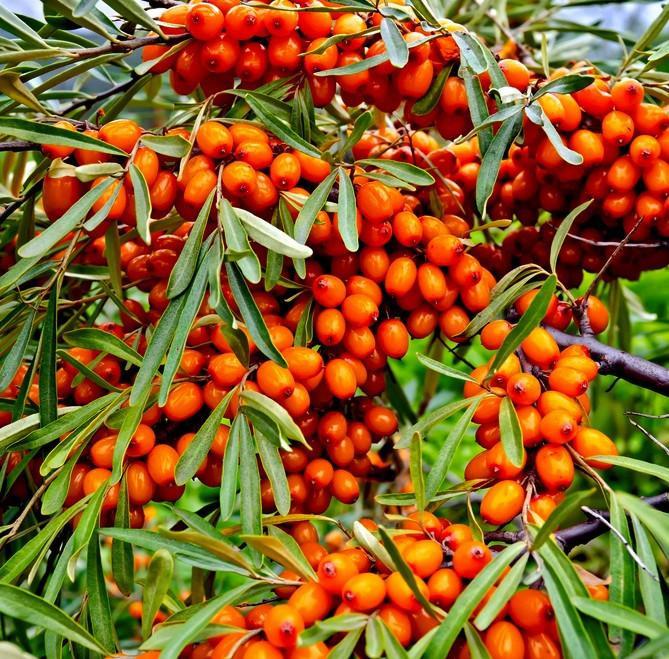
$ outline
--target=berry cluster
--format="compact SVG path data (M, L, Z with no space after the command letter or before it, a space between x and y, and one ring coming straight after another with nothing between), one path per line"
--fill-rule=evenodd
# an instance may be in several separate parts
M582 345L573 345L560 350L555 340L545 328L538 327L521 343L519 355L513 354L490 376L489 370L492 360L470 373L476 382L465 383L464 392L466 397L484 395L471 418L477 423L476 440L485 450L472 458L466 467L465 476L468 480L481 479L494 482L483 497L480 514L489 524L504 525L522 512L529 492L529 507L539 520L544 520L562 499L563 493L572 484L575 474L575 462L582 459L590 468L605 469L611 466L600 460L592 460L590 456L617 455L616 446L608 436L587 425L590 403L587 393L589 385L597 376L598 364L590 358L588 349ZM522 459L515 465L509 458L502 442L500 424L500 409L506 397L512 402L522 437ZM513 326L505 321L493 321L482 330L481 340L485 348L496 350Z

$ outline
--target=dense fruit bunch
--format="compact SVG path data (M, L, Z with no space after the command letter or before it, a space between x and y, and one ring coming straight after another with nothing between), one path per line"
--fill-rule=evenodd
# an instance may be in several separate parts
M433 608L432 613L427 612L399 572L384 564L345 536L328 543L329 549L320 544L315 527L309 521L292 524L291 534L315 572L315 578L307 580L301 585L292 585L304 579L287 569L278 575L288 583L275 587L276 601L241 608L226 606L212 619L213 623L235 627L240 630L187 648L184 657L221 659L228 657L244 659L289 657L293 659L314 659L326 657L332 646L339 641L339 635L308 645L298 645L301 632L324 619L354 613L378 616L402 646L410 646L436 626L469 583L492 560L495 549L475 539L471 528L425 513L412 513L393 540L413 575L418 588ZM545 593L541 589L521 589L511 596L483 634L485 644L493 659L514 659L562 656L553 610ZM468 655L464 637L457 641L449 656L464 658ZM494 594L497 586L492 586L472 615L473 619ZM372 533L377 527L370 519L363 522Z
M464 392L466 397L484 395L471 418L477 423L476 440L485 450L473 457L466 467L465 476L468 480L479 479L494 482L481 501L481 515L489 524L504 525L525 510L526 501L536 521L544 520L561 500L574 479L576 466L580 465L603 470L611 466L601 460L590 460L591 456L617 455L616 447L610 438L587 424L590 407L587 389L598 373L598 364L590 358L588 349L582 345L572 345L561 350L547 329L538 326L521 344L519 355L513 354L490 376L489 369L493 359L470 373L477 382L465 383ZM507 454L501 436L500 410L505 399L510 400L520 429L523 447L520 461L515 465ZM507 321L494 321L483 329L481 337L484 347L496 350L512 327Z

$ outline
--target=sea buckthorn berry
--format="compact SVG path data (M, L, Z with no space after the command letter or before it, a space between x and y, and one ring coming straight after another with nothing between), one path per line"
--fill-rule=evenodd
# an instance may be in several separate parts
M329 593L337 596L341 596L344 585L348 580L357 575L359 571L354 561L347 556L341 553L334 553L327 556L320 562L317 572L320 585Z
M325 371L325 380L329 389L335 397L342 399L347 399L353 397L357 388L357 381L355 371L349 363L342 359L333 359L326 364Z
M384 280L384 285L388 294L397 297L405 295L410 291L416 282L418 269L412 259L408 257L400 257L393 260L388 267Z
M193 382L184 382L175 386L170 392L163 410L166 417L173 421L183 421L190 418L199 412L204 402L201 388Z
M363 573L352 577L342 586L341 597L343 602L355 611L369 611L378 608L386 596L386 585L383 580L379 575L372 573Z
M63 159L66 158L74 152L76 148L65 146L44 144L42 147L42 153L47 157L53 159L59 158ZM76 132L76 127L68 121L58 121L52 126L62 129Z
M649 135L639 135L633 139L629 147L629 156L634 164L642 168L653 164L662 154L662 150L660 142L655 138Z
M348 504L354 503L359 498L359 487L358 482L350 472L344 469L339 469L334 471L331 487L331 491L333 496L343 503Z
M542 633L540 634L528 635L524 637L526 650L526 659L560 659L562 655L561 649L548 633Z
M287 648L294 647L297 643L297 639L305 625L304 621L297 609L289 604L278 604L268 613L263 625L263 630L269 642L275 646L281 648Z
M427 583L429 594L429 600L438 606L447 610L452 606L463 589L462 580L454 570L450 568L441 568L432 574Z
M596 334L602 333L608 327L609 319L609 314L605 304L593 295L588 297L586 305L586 312L592 331Z
M589 459L590 456L601 455L610 455L615 456L619 454L613 441L605 434L593 428L580 428L577 433L571 444L575 451L581 455L589 465L598 469L607 469L612 466L604 461Z
M346 286L342 280L332 275L321 275L314 280L312 287L313 294L316 301L323 306L331 308L340 306L346 298Z
M179 458L178 452L172 447L166 444L157 444L149 453L146 461L149 474L153 481L159 486L166 486L171 484L174 480L174 476L176 464Z
M401 359L408 352L409 346L409 333L405 325L399 319L388 319L380 323L376 333L376 337L379 348L386 356L397 359Z
M532 375L527 373L514 373L508 380L506 390L513 403L517 405L531 405L536 402L541 394L541 385L538 379Z
M574 477L574 466L573 461L568 451L564 446L550 444L540 448L535 455L535 467L538 475L543 484L549 492L556 492L567 489L573 481Z
M368 327L375 323L379 315L379 310L377 304L368 296L364 294L353 294L347 296L342 303L341 310L348 325L352 327Z
M219 159L223 158L232 152L233 146L233 139L229 130L220 122L211 120L203 123L199 128L196 139L198 147L204 155L214 159Z
M216 356L211 359L208 366L208 371L216 385L222 388L227 389L231 388L240 383L247 371L246 367L241 363L234 353L225 353Z
M449 234L437 235L428 242L426 250L426 256L429 261L435 265L443 267L449 267L455 264L462 254L464 254L465 247L461 240L455 236Z
M603 137L608 141L618 146L622 146L629 143L633 137L635 128L633 118L625 113L617 110L609 113L603 118L602 125L602 129Z
M525 644L523 636L516 626L506 621L499 621L492 624L485 633L485 645L492 659L524 659L525 655Z
M133 458L138 458L148 454L155 444L156 437L154 432L151 427L142 423L137 428L137 429L133 435L126 451L126 456Z
M381 607L378 612L378 616L383 621L393 634L401 645L406 646L410 643L412 636L412 622L410 617L400 608L391 604L386 604Z
M469 254L463 254L449 271L453 280L458 287L463 288L477 284L483 275L482 269L478 260Z
M514 87L520 91L525 91L529 85L530 77L530 72L525 65L517 60L511 59L503 59L499 61L499 66L506 79L510 86Z
M186 19L186 27L192 36L196 39L203 41L208 41L218 36L222 32L225 20L223 13L219 8L212 4L204 2L191 6Z
M290 153L282 153L275 158L270 167L270 177L275 186L280 190L287 190L296 186L300 178L301 172L300 162L294 154Z
M541 435L549 442L557 444L563 444L572 440L576 434L578 427L576 420L566 410L558 409L550 412L542 418L539 427Z
M100 129L98 135L99 139L112 145L128 153L132 151L142 134L142 130L136 122L128 119L118 119L103 125Z
M326 617L332 607L333 603L332 597L328 591L321 585L316 583L308 583L298 587L288 600L288 604L295 608L302 618L304 622L305 626L310 626L315 622Z
M613 85L611 89L611 95L616 109L625 112L633 112L642 103L644 95L643 86L637 81L630 78L622 78Z
M242 198L252 194L257 189L257 177L254 168L248 163L239 161L235 161L226 166L223 170L222 179L222 183L225 190L230 195Z
M342 313L338 309L330 308L322 311L316 316L314 331L319 342L327 346L331 346L339 344L343 340L346 330L346 322Z
M443 558L443 552L439 543L433 540L426 539L418 541L409 546L403 554L404 559L415 574L424 579L430 577L441 565Z
M588 384L588 378L584 373L573 368L558 365L549 375L549 386L551 390L560 392L568 396L575 397L587 392Z
M513 328L513 327L508 321L502 320L495 320L486 325L481 332L481 342L484 347L489 350L497 350L502 344L504 340Z
M453 568L460 578L473 579L492 559L492 554L486 545L478 541L471 540L460 544L455 550L453 556Z
M521 343L521 347L528 360L534 364L544 369L548 368L559 358L559 348L555 340L545 329L539 327L534 329L526 339Z
M407 583L402 575L398 572L394 572L390 574L385 583L388 598L393 604L406 611L416 613L422 610L422 606ZM416 576L415 579L416 584L426 599L429 599L429 590L426 584L421 578Z
M379 405L373 405L366 410L364 417L365 424L372 434L381 437L389 436L397 430L398 426L398 422L397 417L394 412L390 408Z
M263 393L271 398L278 400L286 399L290 397L295 389L295 381L293 376L289 369L284 368L271 361L265 361L259 366L256 376L257 383Z
M530 634L538 634L546 631L554 620L554 611L546 594L539 590L527 588L518 591L513 595L509 601L509 615L514 623L525 631Z
M481 516L489 523L497 526L506 524L520 513L525 499L525 490L517 481L505 480L497 483L490 488L483 497L481 504Z

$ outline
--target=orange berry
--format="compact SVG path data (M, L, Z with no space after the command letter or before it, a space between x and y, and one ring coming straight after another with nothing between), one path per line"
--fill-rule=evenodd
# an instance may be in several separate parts
M509 480L504 480L495 484L487 491L482 500L481 505L481 516L489 523L498 526L506 524L520 513L525 499L525 490L520 484L515 481Z
M343 602L356 611L369 611L378 608L385 598L386 594L386 585L383 580L379 575L371 573L364 573L353 576L342 586L341 597Z
M478 541L472 540L459 545L455 550L453 556L453 568L460 578L473 579L492 559L492 554L486 545Z
M303 619L297 609L289 604L278 604L268 613L263 625L263 630L269 642L273 645L280 648L290 648L296 645L298 636L304 628L305 624Z

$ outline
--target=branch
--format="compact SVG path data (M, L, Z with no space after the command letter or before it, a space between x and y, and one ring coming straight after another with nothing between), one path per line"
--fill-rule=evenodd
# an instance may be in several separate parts
M639 357L602 343L592 336L584 336L572 335L553 328L547 327L547 331L553 336L561 348L576 344L585 346L590 350L591 358L599 363L600 368L599 372L603 375L612 375L665 396L669 396L669 369Z
M162 38L158 35L132 38L127 40L110 42L96 47L74 50L71 54L77 59L85 59L116 52L124 53L128 53L154 43L167 44L173 44L190 38L190 34L183 34L181 35L169 35L165 38Z
M34 143L25 141L8 141L6 142L0 142L0 152L22 152L26 151L39 150L40 146Z
M587 543L610 530L609 521L609 511L598 510L591 513L596 516L586 521L555 532L554 536L566 554L576 547ZM525 530L517 531L500 531L485 533L486 542L496 542L513 543L526 538ZM669 511L669 491L659 495L641 499L648 505L655 509L667 512Z

